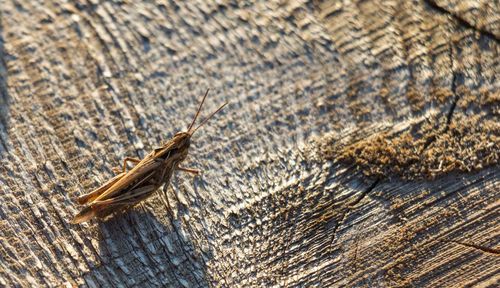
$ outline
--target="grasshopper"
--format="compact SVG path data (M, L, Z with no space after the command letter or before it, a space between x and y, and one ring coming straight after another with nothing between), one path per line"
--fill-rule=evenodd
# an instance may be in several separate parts
M122 169L114 172L120 173L97 189L78 198L78 202L80 205L91 203L73 218L73 223L80 223L88 221L94 218L104 218L118 211L126 210L134 206L149 197L164 184L168 185L175 169L197 175L202 172L198 170L188 169L179 167L188 154L191 138L195 132L213 116L229 103L226 102L204 120L191 132L191 131L208 94L209 90L208 88L187 131L178 133L170 140L165 144L160 147L156 148L142 160L136 158L126 157L124 160ZM133 169L126 171L127 162L137 163ZM172 216L174 214L167 197L167 207Z

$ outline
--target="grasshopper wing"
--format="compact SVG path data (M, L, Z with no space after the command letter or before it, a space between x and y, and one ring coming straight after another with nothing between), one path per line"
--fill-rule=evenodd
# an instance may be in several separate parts
M147 175L151 175L150 171L151 172L155 170L161 166L163 162L148 156L134 167L133 169L129 171L120 179L100 195L93 201L100 201L112 198L121 193L122 193L122 190L127 188L135 182L143 180L142 178Z
M97 189L87 194L78 197L78 203L82 205L90 202L94 200L108 189L125 175L126 175L126 172L124 172L117 175Z

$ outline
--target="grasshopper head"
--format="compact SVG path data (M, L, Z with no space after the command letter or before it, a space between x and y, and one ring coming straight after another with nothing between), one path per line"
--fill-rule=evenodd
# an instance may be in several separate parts
M191 145L191 134L190 134L186 132L180 132L176 134L175 134L174 138L172 138L172 149L174 149L178 151L182 154L186 154L187 156L187 153L189 149L189 145ZM185 156L181 158L185 159Z
M171 148L176 151L177 151L178 155L182 162L186 158L189 149L190 143L191 134L187 132L179 132L174 136L172 140L171 139L172 144Z
M172 148L181 150L186 149L188 149L190 145L190 142L191 134L187 132L180 132L176 134L175 135L172 140L174 144L173 144Z
M179 132L170 140L165 144L160 147L156 148L153 152L154 158L160 158L166 160L167 158L174 159L174 158L178 160L183 161L186 157L188 153L190 142L191 135L186 132Z

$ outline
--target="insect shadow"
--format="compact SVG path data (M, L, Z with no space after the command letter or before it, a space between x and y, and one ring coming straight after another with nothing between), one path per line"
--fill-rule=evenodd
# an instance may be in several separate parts
M139 205L134 209L128 211L119 217L113 217L97 223L99 227L97 230L99 242L99 262L93 271L87 272L84 276L90 282L98 282L99 286L115 285L134 286L139 284L144 287L163 287L182 286L186 284L190 287L207 287L206 274L207 268L203 259L211 255L201 255L200 250L188 237L181 237L189 232L183 232L181 219L167 214L170 220L160 219L143 206ZM98 275L105 275L104 279Z
M6 57L4 53L4 45L5 41L3 37L3 28L0 22L0 126L3 126L0 130L7 130L8 126L9 109L8 106L10 97L7 89L8 85L7 86L8 80L8 75L6 67ZM1 152L4 149L0 149Z

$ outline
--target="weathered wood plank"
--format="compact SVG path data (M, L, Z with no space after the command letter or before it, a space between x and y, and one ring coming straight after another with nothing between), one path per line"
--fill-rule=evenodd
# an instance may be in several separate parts
M83 1L77 2L0 0L0 215L0 286L156 286L195 287L218 286L494 286L500 282L500 199L499 140L499 12L493 1L286 1L222 2L190 1ZM93 189L113 175L111 168L119 165L125 156L141 157L179 131L186 129L207 87L212 89L204 108L205 115L227 100L232 103L198 133L185 166L206 171L199 178L177 173L168 191L176 216L167 215L163 195L157 195L131 211L105 221L78 225L69 224L79 208L74 198ZM376 148L370 139L384 139L388 152L406 132L422 149L417 155L444 156L430 153L439 148L459 151L486 146L474 160L465 153L455 153L453 161L468 161L463 169L426 162L410 162L407 174L394 172L394 157L379 163L377 157L365 157Z

